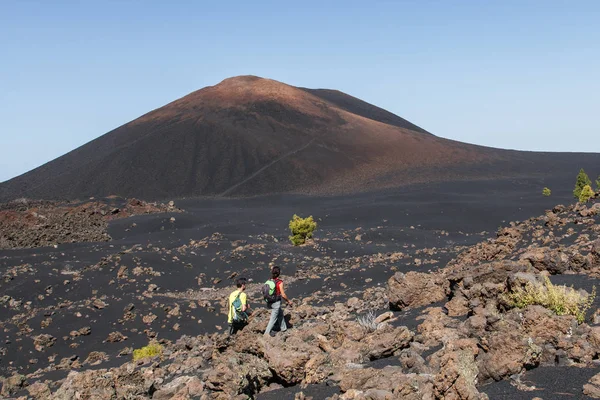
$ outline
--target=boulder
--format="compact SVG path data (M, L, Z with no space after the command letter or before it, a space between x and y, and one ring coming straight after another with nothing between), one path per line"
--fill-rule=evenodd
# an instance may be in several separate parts
M441 399L488 399L487 395L479 393L477 389L477 379L479 371L475 359L479 351L476 340L470 339L460 339L449 343L446 347L440 359L440 368L438 373L434 376L433 388L435 397Z
M583 393L587 396L594 398L600 399L600 373L599 373L595 375L588 381L588 383L583 386Z
M0 395L8 397L15 393L23 387L26 383L26 379L24 375L19 374L15 374L7 378L2 379L2 388L0 392Z
M51 391L47 384L40 382L36 382L26 388L28 392L31 397L36 400L45 400L50 399Z
M203 381L206 388L217 393L217 398L228 399L233 399L242 393L257 393L271 381L273 380L273 374L265 360L255 355L243 353L239 353L229 350L219 354L217 358L213 360L212 368L208 369L203 375Z
M103 369L81 371L83 372L71 371L58 389L51 397L52 400L68 400L78 398L91 398L101 400L107 400L117 398L132 398L147 397L152 386L153 382L152 370L146 370L145 377L141 370L137 370L131 362L120 367L109 370Z
M310 359L312 355L310 350L316 354L318 348L306 349L303 351L288 345L283 345L280 343L268 343L265 347L265 357L269 365L269 368L272 369L278 380L290 385L299 383L304 379L305 373L305 366Z
M381 369L368 368L360 369L348 369L343 372L340 381L340 390L345 393L339 397L341 399L406 399L410 400L433 399L431 375L405 374L401 367L393 366L388 366Z
M57 391L52 396L52 400L69 400L79 398L92 398L100 400L109 400L116 397L116 391L113 384L112 376L104 368L99 370L90 370L82 372L71 371Z
M388 280L387 285L389 302L391 310L401 310L408 307L418 307L428 305L446 299L446 289L442 282L438 282L435 275L411 271L406 274L399 272L394 275Z
M425 310L425 316L417 317L424 321L417 327L417 331L420 335L420 340L425 346L434 347L438 345L458 338L458 327L461 321L447 316L440 307L433 307Z
M402 349L408 347L413 338L414 334L405 327L394 327L387 325L382 328L377 330L363 339L360 344L364 346L364 351L370 360L374 360L391 356Z
M400 362L404 370L410 373L427 374L431 373L431 369L426 363L422 356L416 351L412 348L408 348L401 351L399 356Z
M157 391L153 393L152 398L154 400L168 400L178 398L191 398L200 396L204 391L204 385L198 377L194 376L179 376L168 383L161 386Z
M494 332L482 341L487 351L479 355L477 362L479 373L479 379L483 383L492 379L497 381L514 374L520 373L529 359L537 355L539 347L536 347L515 328L507 331ZM529 363L535 363L534 359Z
M586 256L587 264L587 269L597 268L600 267L600 239L595 239L591 244L590 253ZM595 205L600 205L600 203L596 203Z
M569 257L564 253L557 250L546 247L534 248L522 254L519 259L527 262L538 271L547 271L552 274L560 274L565 272L569 267Z

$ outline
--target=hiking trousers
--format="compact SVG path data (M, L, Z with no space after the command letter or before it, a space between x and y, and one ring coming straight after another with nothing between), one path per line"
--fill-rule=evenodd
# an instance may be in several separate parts
M264 334L268 336L273 328L278 327L281 332L287 331L287 326L284 317L283 311L281 307L281 300L271 303L266 306L271 309L271 314L270 319Z

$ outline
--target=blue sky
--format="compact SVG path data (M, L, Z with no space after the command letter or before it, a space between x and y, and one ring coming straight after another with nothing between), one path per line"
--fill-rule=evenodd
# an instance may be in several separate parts
M338 89L396 113L439 136L482 145L527 150L600 152L597 117L600 101L600 1L405 1L305 1L290 5L280 1L56 1L0 0L0 182L14 177L55 158L155 108L195 90L234 75L251 74L279 80L297 86Z

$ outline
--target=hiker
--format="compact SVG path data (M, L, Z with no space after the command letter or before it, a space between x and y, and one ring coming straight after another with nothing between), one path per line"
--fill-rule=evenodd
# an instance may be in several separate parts
M234 334L239 330L241 330L247 323L250 307L247 301L247 294L245 293L247 278L239 278L236 282L237 289L230 294L228 304L229 311L228 313L229 333Z
M286 301L289 306L293 305L285 293L283 281L279 277L281 272L280 267L274 266L271 271L271 278L265 284L263 288L263 296L267 302L267 306L271 311L270 319L264 334L266 336L268 335L275 336L275 333L271 331L277 326L281 332L287 331L287 326L284 317L283 311L281 307L281 303L282 299Z

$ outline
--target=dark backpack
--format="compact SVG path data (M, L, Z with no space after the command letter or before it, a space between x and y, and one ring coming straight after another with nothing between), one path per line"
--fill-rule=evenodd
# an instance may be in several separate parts
M276 281L270 279L265 282L265 283L262 287L262 291L263 297L267 303L273 303L280 300L279 296L276 293L276 285L277 285Z

